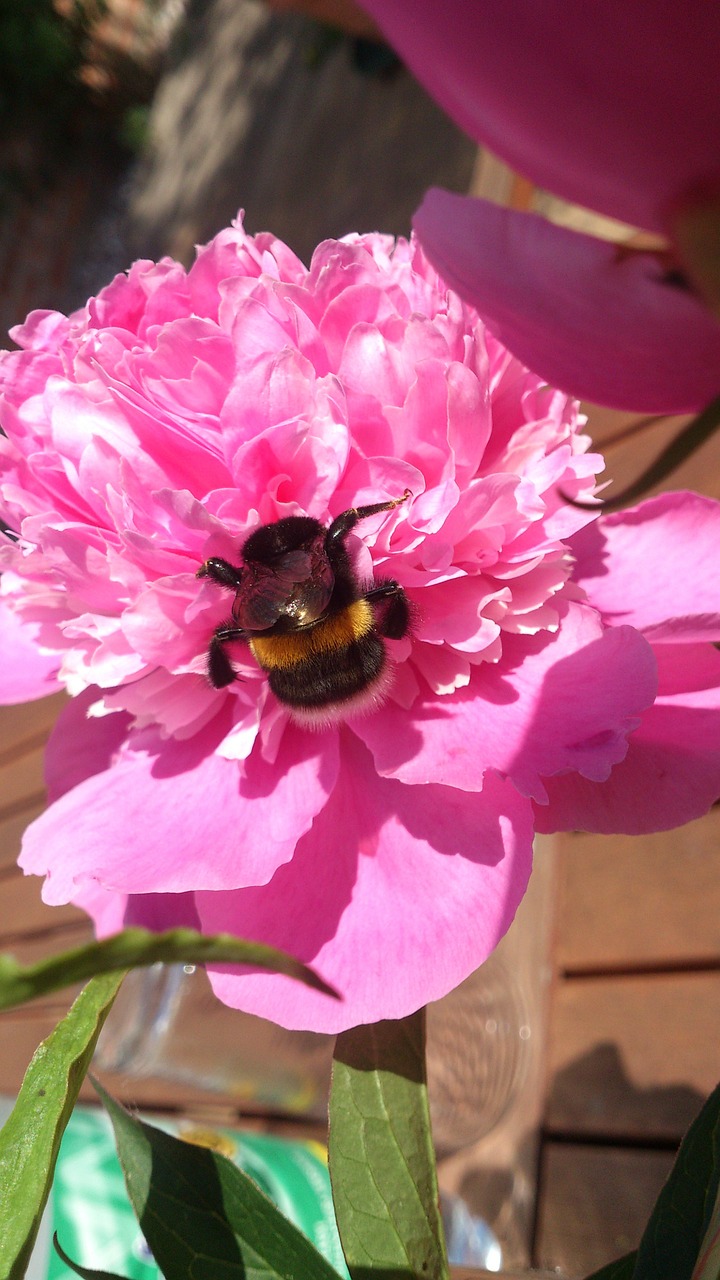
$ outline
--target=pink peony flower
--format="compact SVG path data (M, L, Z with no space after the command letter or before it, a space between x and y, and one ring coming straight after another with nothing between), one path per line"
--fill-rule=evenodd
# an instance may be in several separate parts
M566 199L663 236L671 244L687 275L717 303L719 290L716 244L720 226L720 102L714 89L720 26L718 6L695 0L681 7L673 0L633 6L618 0L600 4L561 0L499 6L483 0L417 0L411 10L403 0L362 0L363 4L426 87L463 129L537 184ZM619 252L616 246L543 221L539 217L432 190L416 215L415 225L426 252L449 284L471 302L513 352L553 383L586 398L617 407L657 413L695 411L720 393L720 321L670 270L666 254Z
M238 223L200 250L190 271L171 261L137 263L71 317L37 311L12 334L23 349L0 358L0 511L6 527L2 607L14 630L0 690L12 699L28 642L38 650L24 696L46 692L50 675L73 694L46 754L50 807L26 832L21 865L43 877L46 902L79 902L104 934L132 922L159 929L183 922L273 943L311 963L343 996L339 1003L277 976L213 970L210 978L221 1000L290 1026L328 1030L404 1014L450 990L483 961L509 925L528 881L534 828L648 831L704 813L720 793L719 506L691 495L671 495L604 521L564 500L591 497L601 460L589 452L575 404L522 367L435 274L417 245L372 234L323 243L307 269L271 235L247 237ZM234 642L225 648L239 678L219 689L207 677L207 647L233 609L234 593L197 572L211 558L241 566L241 548L255 528L300 514L326 525L352 507L398 500L411 496L357 524L345 542L360 581L398 582L414 611L410 634L386 640L387 678L369 709L308 730L274 695L248 644Z

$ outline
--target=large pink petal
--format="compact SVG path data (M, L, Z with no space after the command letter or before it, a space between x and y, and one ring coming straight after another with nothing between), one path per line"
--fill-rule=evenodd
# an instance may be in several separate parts
M87 882L74 896L73 903L91 918L96 936L98 940L120 931L130 923L125 916L129 901L126 895L111 892L103 889L95 882ZM182 895L176 895L180 900L184 900Z
M87 882L74 895L73 902L91 917L97 938L102 939L127 927L138 925L157 932L179 927L186 927L199 930L200 925L192 893L160 893L129 895L113 892L102 888L95 882Z
M17 614L0 598L0 635L2 639L2 662L0 666L0 705L14 705L48 696L61 688L56 678L59 665L59 655L43 653L37 647L38 626L33 624L22 624Z
M474 0L360 0L417 76L460 126L538 184L580 204L643 227L660 230L669 200L701 179L719 176L720 99L712 89L716 81L719 26L717 7L711 0L655 0L650 4L628 4L626 0L587 3L582 0L516 0L510 5Z
M378 779L367 751L349 734L344 735L342 771L332 799L301 842L291 863L279 869L269 886L232 893L195 895L204 930L224 930L279 946L312 965L343 994L339 1003L281 977L211 972L212 984L222 1001L289 1026L332 1032L364 1022L401 1017L452 989L485 959L508 927L526 887L531 865L532 831L529 806L507 782L489 776L483 795L466 795L444 787L408 788L396 782Z
M469 686L448 697L432 697L418 706L412 719L391 703L380 714L354 724L354 731L371 748L379 773L416 785L433 781L475 792L483 786L483 771L493 768L507 775L522 793L542 802L545 795L543 778L574 769L598 781L607 778L613 765L625 756L627 732L637 726L642 711L652 702L656 689L656 668L650 645L630 627L603 630L597 614L586 607L571 604L557 635L504 636L502 662L475 668Z
M688 642L695 640L720 641L720 504L704 496L686 492L663 494L628 510L603 517L574 536L570 544L578 562L572 576L583 586L592 605L612 624L629 624L641 630L649 640Z
M180 892L200 888L217 890L267 882L280 864L292 858L296 842L309 827L334 787L337 770L337 740L334 734L312 735L293 728L286 730L276 763L269 766L257 751L242 765L213 754L219 727L211 723L186 741L163 740L153 731L139 737L136 748L125 751L113 767L81 783L50 806L26 831L20 862L27 873L47 875L43 895L52 904L73 900L88 881L122 893Z
M674 828L705 814L720 797L720 654L710 645L657 645L656 650L660 675L660 692L656 704L645 713L640 728L632 735L626 759L614 768L608 781L599 785L575 774L548 780L549 805L536 807L536 829L545 832L579 829L610 834L615 833L636 834Z
M132 717L123 712L97 717L87 715L90 709L102 696L102 691L93 686L70 700L58 717L47 744L44 763L44 770L49 802L52 803L87 779L110 768L127 738L132 721Z
M429 258L448 284L477 309L496 335L516 356L549 382L581 398L640 412L672 413L698 410L720 392L720 324L690 292L670 282L655 254L623 252L615 245L552 224L542 218L435 189L430 191L415 216L415 229Z

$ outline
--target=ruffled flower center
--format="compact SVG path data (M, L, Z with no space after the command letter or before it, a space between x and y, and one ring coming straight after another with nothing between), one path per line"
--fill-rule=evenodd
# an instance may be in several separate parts
M0 440L0 515L19 540L5 538L0 564L15 575L6 596L24 619L38 624L40 643L60 656L60 677L72 693L97 685L96 714L121 710L178 738L191 736L232 699L234 725L222 748L227 756L247 756L259 731L266 755L276 751L286 717L247 645L233 644L231 656L239 678L226 689L214 689L207 678L207 650L214 631L231 614L233 594L196 573L211 556L242 566L241 546L254 529L291 515L308 515L326 526L347 508L413 495L406 503L359 523L346 540L359 582L394 579L412 604L413 624L408 637L385 640L393 670L386 697L409 711L427 694L448 695L468 684L474 666L501 659L504 636L556 631L572 565L565 541L591 517L565 500L590 497L601 460L587 451L575 402L548 388L510 357L473 312L444 287L415 244L372 235L321 244L308 269L271 236L246 237L238 224L203 249L189 273L174 263L137 263L72 317L37 312L13 335L23 350L5 354L0 365L0 410L6 437Z

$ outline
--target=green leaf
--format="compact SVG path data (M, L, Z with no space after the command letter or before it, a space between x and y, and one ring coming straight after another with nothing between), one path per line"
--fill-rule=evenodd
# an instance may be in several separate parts
M720 1183L720 1085L710 1096L683 1140L674 1165L658 1199L639 1246L634 1280L691 1280L702 1245L713 1220Z
M329 1154L330 1174L341 1241L353 1280L406 1280L417 1276L427 1280L444 1280L448 1276L426 1090L424 1050L425 1033L424 1010L409 1018L354 1028L338 1036L334 1058L330 1105Z
M310 968L282 952L264 944L245 941L228 934L206 936L184 927L157 934L140 928L129 928L102 941L80 946L26 967L18 964L11 955L0 955L0 1010L99 974L151 965L158 962L203 964L208 963L250 966L284 974L330 996L337 997L337 993L317 976Z
M339 1280L338 1274L307 1239L277 1208L247 1175L218 1152L184 1142L132 1117L96 1084L96 1088L111 1118L128 1191L147 1243L166 1280L300 1280Z
M0 1280L19 1280L25 1273L49 1191L61 1139L92 1057L99 1033L123 979L123 972L94 978L79 995L66 1016L36 1051L27 1070L16 1104L0 1135Z
M717 1280L720 1276L720 1195L716 1200L711 1219L699 1250L695 1268L693 1272L693 1280Z
M586 1279L588 1280L633 1280L634 1271L638 1252L634 1251L604 1266Z
M114 1273L110 1273L86 1268L76 1263L68 1256L60 1245L56 1232L53 1237L53 1244L61 1260L73 1271L85 1280L127 1280L127 1278L119 1276Z

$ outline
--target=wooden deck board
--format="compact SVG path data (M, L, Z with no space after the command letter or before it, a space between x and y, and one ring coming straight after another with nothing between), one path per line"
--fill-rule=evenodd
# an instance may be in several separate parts
M0 926L0 947L7 949L27 937L45 932L49 935L60 926L80 924L87 917L70 903L50 907L41 900L41 878L33 876L28 877L19 870L2 878L2 922Z
M628 976L562 982L555 993L549 1066L552 1079L544 1123L551 1132L600 1135L620 1139L679 1140L717 1081L720 1063L720 973Z
M50 928L45 927L36 933L23 932L12 937L0 937L0 949L11 953L18 962L29 966L52 955L82 945L92 940L94 935L91 923L83 913L77 912L77 919L73 916L55 924Z
M623 839L577 834L560 838L560 887L556 957L559 969L566 974L607 970L628 972L633 969L717 966L720 956L720 810L715 810L705 817L674 832Z
M17 755L0 766L0 820L6 819L23 812L30 806L42 806L45 798L45 786L43 772L44 749L40 746Z
M0 879L16 873L16 865L21 846L22 835L27 826L44 808L44 804L37 803L21 807L15 814L0 821ZM0 915L0 933L4 929L7 916L4 905Z
M672 1153L549 1143L544 1148L540 1179L541 1191L536 1254L538 1265L559 1270L569 1277L582 1277L636 1247L653 1206L672 1164Z
M688 421L689 417L670 417L659 421L642 433L606 451L606 470L602 478L613 481L605 496L611 497L636 480L646 466L673 440ZM692 455L663 483L650 490L650 495L663 490L693 489L720 500L720 433L716 432L696 453ZM590 432L601 449L605 440L632 422L641 422L643 415L629 414L584 403L583 408L588 415Z
M16 753L30 749L42 742L53 726L61 709L67 702L66 694L59 693L50 697L19 705L0 707L0 763L5 763L6 759L13 758Z

